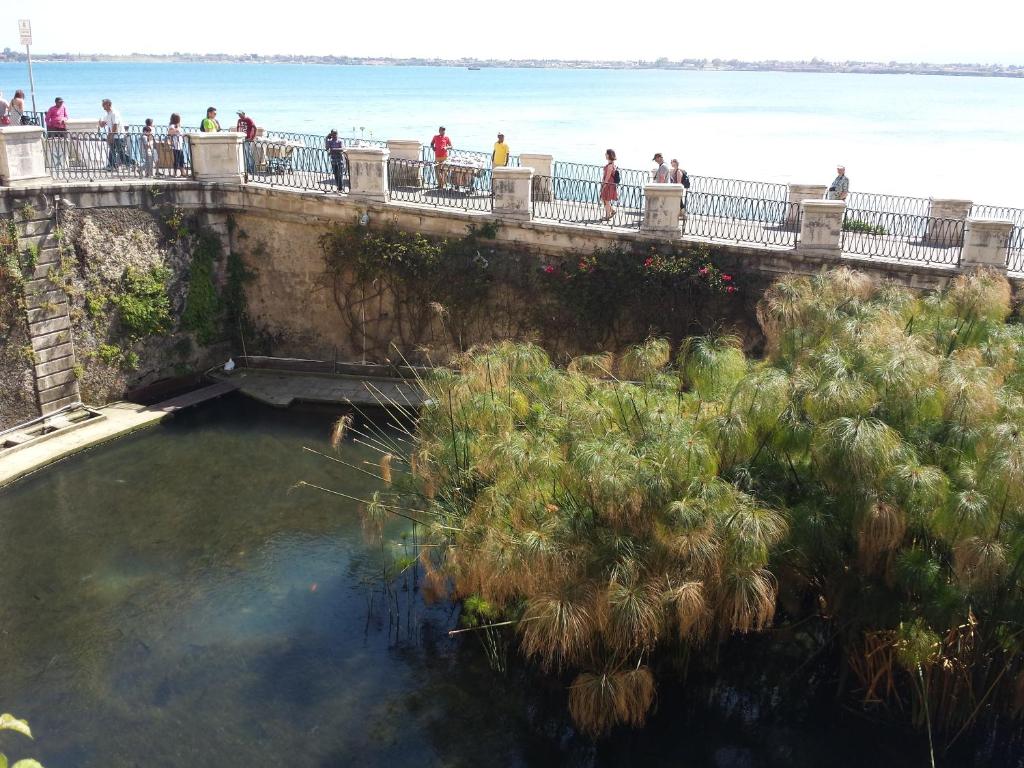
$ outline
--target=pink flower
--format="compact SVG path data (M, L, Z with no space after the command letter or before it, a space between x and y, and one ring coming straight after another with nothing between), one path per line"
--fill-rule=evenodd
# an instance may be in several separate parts
M732 287L731 285L726 287L726 292L728 293L732 293L736 292L737 289L733 285Z
M728 274L723 274L721 277L724 282L729 282L732 280L732 276Z
M552 274L556 271L556 267L550 264L543 267L543 271L547 274Z
M653 263L653 259L652 257L648 257L643 263L644 268L651 267Z
M706 276L709 272L709 271L708 267L703 267L698 270L698 274L702 276Z

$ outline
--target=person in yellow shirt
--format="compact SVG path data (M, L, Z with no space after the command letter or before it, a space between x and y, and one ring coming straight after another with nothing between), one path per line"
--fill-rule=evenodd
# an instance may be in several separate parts
M492 167L504 167L508 165L510 153L509 147L505 142L503 133L497 133L497 141L494 145L492 155Z

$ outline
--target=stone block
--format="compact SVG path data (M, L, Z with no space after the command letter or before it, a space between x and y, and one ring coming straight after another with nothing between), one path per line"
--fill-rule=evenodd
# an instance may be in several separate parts
M492 212L495 217L519 220L530 220L532 213L532 182L534 171L531 167L497 167L492 170L492 185L493 199Z
M387 149L375 147L354 147L346 150L346 155L350 180L350 195L361 199L385 202L388 196L388 161L391 155Z
M45 165L44 138L43 129L37 126L9 126L0 128L0 185L7 187L21 187L36 186L50 181L50 174Z
M528 167L533 169L534 173L532 185L532 195L534 201L543 202L550 202L553 198L553 156L549 154L524 153L519 155L520 167Z
M787 213L786 224L788 228L795 229L798 225L800 214L800 204L807 200L823 200L828 189L828 185L812 184L790 184L788 188L787 201L792 204Z
M804 200L801 204L801 221L798 250L804 254L808 254L838 258L841 251L841 241L846 202L839 200Z
M72 371L75 361L73 356L69 355L64 357L44 362L40 362L35 365L35 374L38 379L42 377L48 376L64 372Z
M645 203L644 217L641 226L641 232L670 239L677 239L681 237L680 216L680 203L684 189L683 184L651 184L644 185Z
M243 150L244 134L232 132L219 132L217 133L199 133L187 134L192 159L193 177L199 182L241 184L244 177L245 167Z
M41 397L44 392L69 383L74 384L77 388L77 382L73 370L68 369L41 376L37 376L37 388Z
M69 342L59 342L51 346L34 349L37 361L41 363L49 362L73 355L74 353L74 346ZM57 334L49 334L42 339L54 341L55 343Z
M1006 270L1009 241L1014 225L1013 221L1008 220L967 218L965 226L964 241L961 263L962 268L988 267L1002 271Z
M931 199L930 204L929 215L931 219L928 223L923 242L944 246L949 245L951 240L956 233L957 227L948 220L965 221L970 214L973 205L973 201L957 199Z

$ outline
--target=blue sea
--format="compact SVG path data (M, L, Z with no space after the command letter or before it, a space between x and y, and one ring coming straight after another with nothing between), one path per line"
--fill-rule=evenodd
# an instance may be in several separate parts
M225 123L233 123L234 112L241 108L266 128L324 134L329 130L373 139L412 138L427 143L440 124L445 124L456 148L489 150L500 129L514 152L543 152L565 161L602 163L605 148L615 148L622 167L648 168L656 150L698 175L797 183L828 183L834 177L836 163L845 163L854 190L922 196L968 198L980 203L1024 207L1024 79L888 75L484 68L478 71L451 67L333 66L265 64L37 63L34 68L38 109L46 109L57 95L64 97L72 116L100 117L100 99L110 97L129 123L151 117L163 125L172 111L181 113L186 124L198 124L207 106L216 105ZM0 87L8 97L19 87L29 90L25 65L0 63Z

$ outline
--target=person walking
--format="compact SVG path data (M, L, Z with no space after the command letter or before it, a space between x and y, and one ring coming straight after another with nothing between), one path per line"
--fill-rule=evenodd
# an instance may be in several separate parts
M200 132L219 132L221 129L219 122L217 119L217 111L215 107L209 106L206 112L206 117L201 121Z
M602 184L600 192L600 199L603 203L605 214L603 220L611 220L616 212L611 203L618 199L618 185L620 181L620 174L615 162L617 153L612 149L607 149L605 156L607 161L602 174Z
M670 163L669 183L681 184L684 188L680 200L680 211L684 210L687 191L690 186L690 181L688 175L685 170L679 167L679 163L677 159L672 159Z
M15 91L14 95L9 105L9 109L10 125L30 125L31 119L25 112L24 91L19 89Z
M665 164L662 153L659 152L654 155L652 159L658 164L656 169L653 173L653 183L669 183L669 167Z
M344 148L343 142L339 139L337 130L333 130L326 136L326 145L335 181L339 192L343 190Z
M830 186L826 195L826 199L831 200L846 200L849 192L849 180L845 173L845 166L841 164L837 166L837 176Z
M508 166L510 155L510 151L508 146L505 142L504 134L499 132L497 135L497 141L494 145L492 152L492 167L504 167Z
M105 113L104 117L99 122L99 129L106 131L106 139L108 146L108 161L107 170L114 170L123 165L128 164L128 156L125 139L124 128L121 117L114 107L110 99L104 99L101 103Z
M452 143L450 139L446 134L446 127L440 126L436 135L432 138L430 145L434 153L435 167L435 171L437 179L437 189L443 189L446 183L447 171L446 165L449 153L452 148Z
M184 152L184 133L181 127L181 116L177 113L172 113L169 120L167 135L171 145L172 155L172 176L186 176Z

